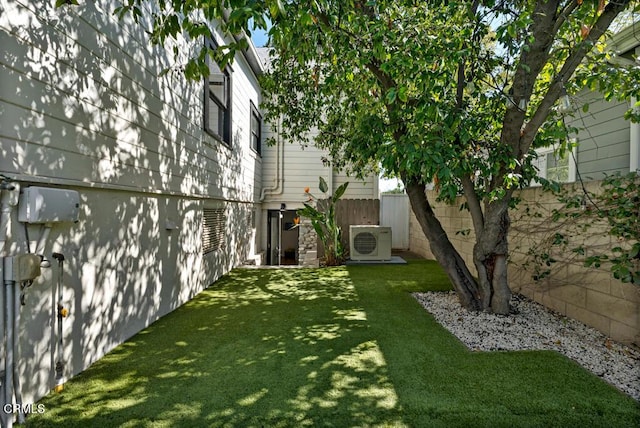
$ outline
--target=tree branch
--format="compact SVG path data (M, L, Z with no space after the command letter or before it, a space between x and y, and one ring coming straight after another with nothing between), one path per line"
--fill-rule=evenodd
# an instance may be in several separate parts
M462 109L463 105L464 90L466 83L466 79L465 62L463 58L458 64L457 79L456 105L458 109ZM479 0L474 0L470 10L470 15L476 16L479 5ZM476 20L477 25L477 18Z
M521 100L528 100L531 95L536 80L543 67L547 63L550 49L553 43L555 34L551 32L559 3L559 0L539 0L532 15L534 20L527 33L534 36L534 42L526 49L522 49L522 53L517 64L517 69L513 79L512 93L513 101L517 107ZM503 131L501 140L513 147L515 156L519 138L519 132L525 118L525 112L515 107L507 110L503 122Z
M603 35L620 12L624 10L631 0L619 0L621 1L608 3L604 10L585 39L580 44L571 54L564 63L560 71L555 77L550 85L548 90L532 117L523 130L520 143L520 152L525 153L529 148L535 135L546 119L550 111L554 104L560 96L566 83L592 48L594 44Z
M471 216L476 236L480 236L481 233L484 227L484 217L481 205L473 183L470 177L465 174L461 179L464 193Z
M552 29L553 34L557 34L560 28L566 21L571 14L579 5L577 0L573 0L563 8L563 9L559 14L555 25L554 26L553 31Z

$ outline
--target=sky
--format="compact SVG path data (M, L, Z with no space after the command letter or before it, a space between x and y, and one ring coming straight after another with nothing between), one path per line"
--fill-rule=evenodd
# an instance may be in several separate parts
M384 177L379 177L379 191L382 192L393 190L397 188L399 184L401 186L399 187L404 187L401 182L397 179L393 178L394 179L382 178Z
M255 28L257 29L251 31L251 37L253 44L257 47L263 47L267 44L268 38L267 34L268 30L264 30ZM271 22L267 20L267 24L270 29ZM253 22L249 22L249 28L253 27L252 26Z
M257 29L253 31L252 30L251 38L253 42L256 47L263 47L266 45L268 38L267 39L267 34L265 30Z

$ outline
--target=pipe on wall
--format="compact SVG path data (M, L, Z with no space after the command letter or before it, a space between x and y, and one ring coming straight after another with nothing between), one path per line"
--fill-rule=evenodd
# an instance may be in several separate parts
M12 344L13 348L13 385L15 400L18 407L17 418L18 424L23 424L25 421L25 415L22 409L22 398L18 364L19 348L19 336L21 304L20 295L20 284L14 281L13 288L14 286L13 297L14 308L13 315L13 340Z
M12 404L13 399L14 373L14 335L15 331L14 324L15 296L13 295L15 284L10 279L9 266L5 266L6 243L10 237L11 214L18 202L19 188L17 184L6 181L0 181L0 260L2 292L4 307L3 314L0 318L0 337L2 341L2 350L4 354L4 363L2 384L0 390L0 402L3 406L7 404ZM0 425L5 428L11 427L13 423L13 414L5 412L3 407L0 411Z
M13 281L3 279L4 297L4 340L5 348L4 371L4 377L2 385L2 403L3 408L0 414L3 428L11 428L13 424L13 414L5 411L4 406L13 403L13 391L14 383L13 379L14 371L14 335L14 313L14 301L13 290L15 285ZM3 275L6 279L8 275L7 270L9 267L7 263L4 263ZM6 262L7 258L2 259Z
M267 195L271 196L280 195L284 192L284 143L281 138L280 131L282 124L281 118L278 121L276 133L276 170L275 185L270 187L266 187L262 189L259 201L263 202Z

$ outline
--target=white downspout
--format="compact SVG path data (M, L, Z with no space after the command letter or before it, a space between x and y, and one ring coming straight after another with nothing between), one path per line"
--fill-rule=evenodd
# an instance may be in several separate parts
M263 202L267 195L271 196L280 195L283 193L284 187L284 143L282 140L280 130L282 125L282 121L280 117L277 124L276 149L276 176L275 180L276 182L274 186L266 187L262 189L259 202Z
M280 130L282 125L282 120L279 118L276 131L276 171L275 186L263 187L261 193L259 200L260 203L264 202L267 195L272 196L282 195L284 190L284 141L282 141ZM278 266L280 263L280 259L281 235L280 231L281 225L281 218L282 214L280 211L278 223L279 227L278 258ZM262 246L264 242L264 235L261 240L260 251L262 250ZM268 248L268 245L264 248Z

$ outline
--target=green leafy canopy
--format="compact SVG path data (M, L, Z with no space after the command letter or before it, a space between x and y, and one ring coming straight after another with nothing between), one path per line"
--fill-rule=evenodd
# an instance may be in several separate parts
M282 118L282 135L294 141L306 141L310 129L319 129L315 144L330 150L334 167L344 167L363 176L374 164L397 176L415 176L437 183L443 199L450 199L461 191L461 178L473 175L474 189L481 199L507 196L507 190L526 184L536 171L531 167L532 148L558 143L565 148L567 129L558 125L562 118L553 105L563 91L575 92L584 85L597 88L612 96L627 97L638 92L638 71L612 65L603 49L594 49L614 17L624 10L638 10L638 1L453 1L315 0L311 2L272 0L126 0L115 10L121 17L130 14L137 20L144 14L152 15L151 42L160 44L183 36L194 41L211 34L211 22L219 22L228 42L212 51L198 49L179 69L192 79L207 75L206 59L211 56L223 66L232 61L236 51L247 49L246 35L257 28L267 29L267 20L273 24L269 31L273 57L272 69L262 81L266 94L264 106L270 119ZM549 40L536 33L543 15L554 15Z

